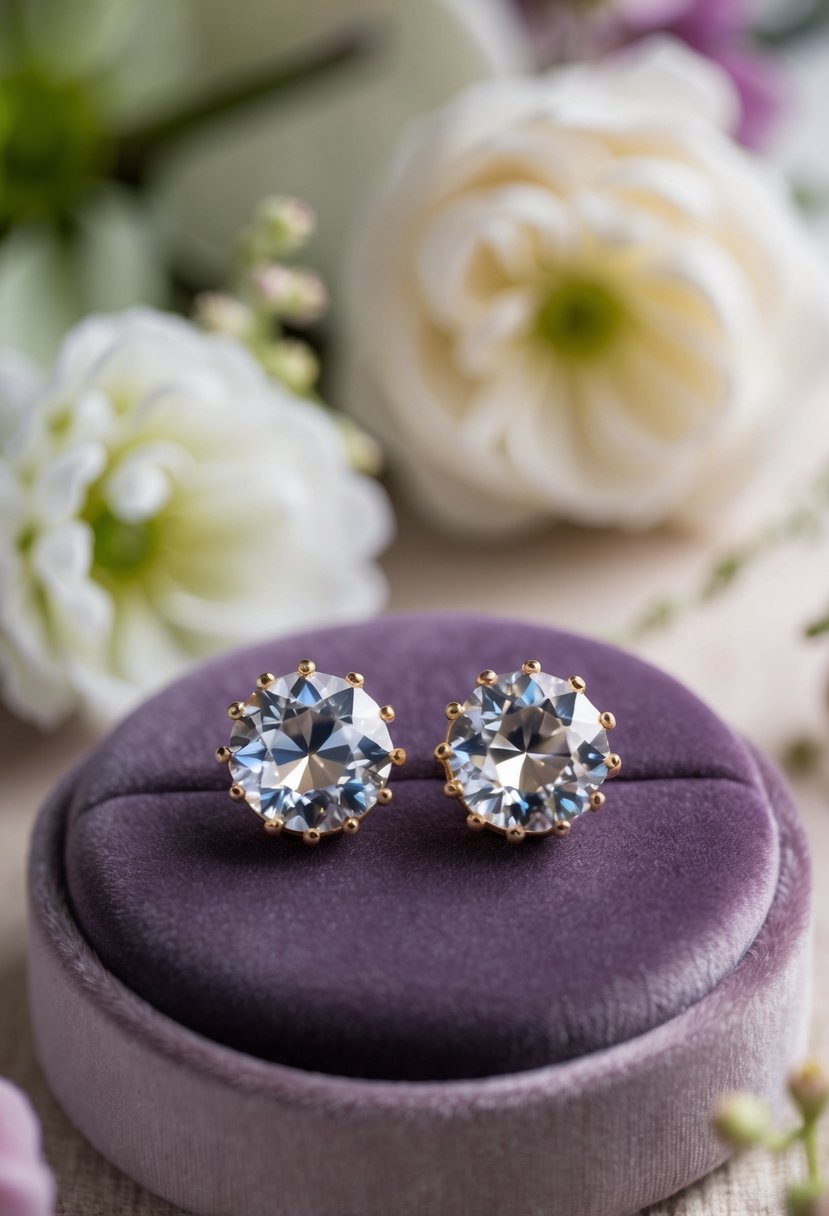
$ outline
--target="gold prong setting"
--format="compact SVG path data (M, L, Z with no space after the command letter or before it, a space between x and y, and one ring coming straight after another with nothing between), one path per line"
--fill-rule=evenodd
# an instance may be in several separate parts
M599 811L607 801L598 786L621 770L621 759L608 746L606 733L617 726L612 712L596 710L586 696L587 681L580 674L561 678L544 673L539 659L526 659L518 670L502 675L487 667L477 676L475 688L465 702L449 701L445 711L448 724L445 738L434 748L434 758L444 771L444 795L462 805L470 831L499 833L511 845L551 835L563 838L570 834L575 819L588 810ZM542 780L535 789L526 792L509 785L515 766L500 760L489 748L491 739L510 737L510 715L516 714L513 737L525 738L536 768L545 763L549 769L549 781ZM504 762L504 771L494 778L491 770ZM568 762L565 744L573 757Z
M363 820L374 806L389 806L393 794L387 783L392 770L406 763L406 750L394 745L388 730L395 717L393 706L374 701L365 689L364 675L352 670L344 677L321 673L312 659L301 659L292 674L280 677L267 670L256 678L254 690L246 701L235 701L226 710L233 723L229 744L219 746L214 753L217 762L227 766L231 781L229 792L232 801L244 802L261 818L266 835L297 838L310 848L333 836L357 836ZM329 784L317 789L298 788L294 773L282 772L277 757L287 740L300 752L304 749L310 772L325 771ZM329 754L325 765L314 769L310 740L327 738L344 724L352 747L333 763ZM324 719L325 730L307 719L307 714ZM274 759L274 764L261 764L262 749Z

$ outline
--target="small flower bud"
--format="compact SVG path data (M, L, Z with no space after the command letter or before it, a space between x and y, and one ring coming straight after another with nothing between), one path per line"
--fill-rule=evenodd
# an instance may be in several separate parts
M269 196L262 200L257 207L253 224L249 232L251 251L257 256L264 258L277 258L294 252L305 244L315 229L316 217L311 207L300 199L282 196Z
M312 349L305 343L297 339L283 339L271 344L258 353L260 361L268 373L278 379L292 391L299 395L307 395L312 389L319 374L319 363Z
M718 1105L713 1116L714 1128L721 1139L735 1149L747 1148L761 1143L768 1135L772 1128L771 1112L766 1102L750 1094L737 1093L723 1099Z
M382 471L384 462L382 449L376 439L361 428L350 416L340 413L336 413L332 416L339 426L344 438L350 462L355 469L370 476L377 477Z
M255 300L271 314L300 325L309 324L318 319L326 309L328 301L326 289L320 278L308 272L292 269L279 264L272 264L255 270L250 277Z
M829 1216L829 1196L821 1183L814 1183L809 1182L792 1185L787 1192L786 1209L788 1216Z
M820 1062L815 1059L805 1062L791 1073L788 1083L792 1099L806 1120L812 1121L818 1118L829 1100L829 1074Z
M194 317L197 323L208 332L221 334L245 341L250 335L254 327L254 317L247 305L229 294L218 292L205 292L196 297L194 308Z

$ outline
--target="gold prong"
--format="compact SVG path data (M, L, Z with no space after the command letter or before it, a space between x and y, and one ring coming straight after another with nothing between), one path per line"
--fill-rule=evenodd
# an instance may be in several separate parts
M312 675L316 670L316 665L314 661L309 659L303 659L298 662L296 669L299 675L306 677Z
M512 844L521 844L524 840L526 836L526 830L520 825L513 825L507 829L505 834L507 841Z
M459 717L462 712L462 705L456 701L450 701L445 708L445 716L451 721Z
M302 835L302 839L305 845L310 846L315 846L319 844L321 839L321 835L318 829L314 828L308 828Z
M439 744L434 750L434 757L439 762L445 762L452 756L452 747L445 741Z
M244 712L245 703L241 701L232 702L228 707L227 712L228 717L234 720L241 718Z
M581 676L573 675L569 677L568 682L570 687L574 692L581 693L585 692L586 688L586 682Z
M568 835L571 829L571 823L566 820L559 820L554 826L553 830L555 835L560 837L564 837Z
M234 783L229 790L229 795L233 801L242 801L245 796L245 792L242 786Z
M622 764L621 757L615 753L610 753L605 757L605 762L608 769L608 775L612 777L616 776L619 772Z
M444 784L443 791L447 797L458 798L462 792L462 787L460 783L454 779L448 781Z
M497 673L490 669L485 669L477 676L477 685L492 685L497 679Z
M594 791L590 797L590 806L592 810L597 811L601 809L605 805L606 799L605 795L599 791Z
M360 820L355 817L348 817L343 824L343 832L348 835L354 835L359 831L360 825Z
M278 836L283 832L284 822L280 816L276 818L265 822L264 829L267 834L274 836Z
M470 813L467 817L466 823L469 829L475 832L479 832L485 829L486 824L483 818L479 815L475 813Z
M388 722L394 721L395 717L395 713L394 708L390 705L385 705L380 708L380 716L383 721Z
M364 678L362 674L353 671L346 674L346 679L350 684L356 688L362 688L364 683Z
M222 745L217 748L215 752L215 758L218 763L227 764L232 757L232 751L228 746Z
M400 747L398 747L389 752L389 757L394 766L399 767L405 764L407 757L405 749Z
M387 806L392 800L393 796L393 792L387 785L378 791L377 800L378 805Z
M605 711L599 714L599 724L606 730L611 730L615 728L616 724L615 716L610 711Z
M522 670L524 674L531 675L538 674L541 670L541 663L537 660L532 659L524 662L522 666Z
M256 681L256 685L258 689L262 690L266 689L274 682L275 678L274 673L266 672L259 675Z

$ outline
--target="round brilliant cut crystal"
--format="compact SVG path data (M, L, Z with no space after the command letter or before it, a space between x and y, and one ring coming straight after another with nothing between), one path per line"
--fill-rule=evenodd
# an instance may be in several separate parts
M378 704L361 688L342 678L314 671L309 675L296 674L275 678L267 688L254 692L231 730L229 769L233 782L242 788L246 801L266 823L282 820L285 831L301 833L314 828L322 835L340 830L347 819L363 817L372 809L390 774L392 742Z
M599 712L582 692L575 691L567 681L542 672L527 674L521 670L506 674L476 688L450 726L447 739L451 752L447 760L453 779L461 784L461 798L470 811L498 830L522 827L526 833L544 834L554 829L556 824L577 817L590 807L590 798L607 776L608 739L599 719Z

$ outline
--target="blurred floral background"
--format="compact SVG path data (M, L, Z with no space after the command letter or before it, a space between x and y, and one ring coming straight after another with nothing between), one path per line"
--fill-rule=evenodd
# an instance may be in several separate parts
M241 642L392 609L481 609L580 628L637 648L688 682L740 729L819 784L818 854L826 801L829 459L829 3L823 0L105 0L5 0L0 6L0 688L5 736L23 757L9 800L39 797L35 768L49 781L108 723L191 664ZM53 1209L54 1191L25 1099L0 1085L0 1173L0 1209L40 1216ZM23 939L22 860L8 886L10 939ZM22 856L24 834L10 829L0 851Z
M457 0L325 2L245 0L232 12L219 0L9 0L0 13L0 658L3 697L12 711L49 727L78 708L107 721L196 659L247 639L382 610L390 589L377 561L393 536L395 512L423 535L440 530L465 545L511 546L560 526L711 535L779 453L827 364L829 269L821 241L824 183L809 137L818 101L798 85L803 56L828 19L823 3L753 5L749 0ZM658 591L656 569L630 637L671 625L680 607ZM716 593L733 583L759 547L756 538L716 562ZM46 703L29 691L50 672L54 691ZM811 518L821 518L820 494L810 493Z

